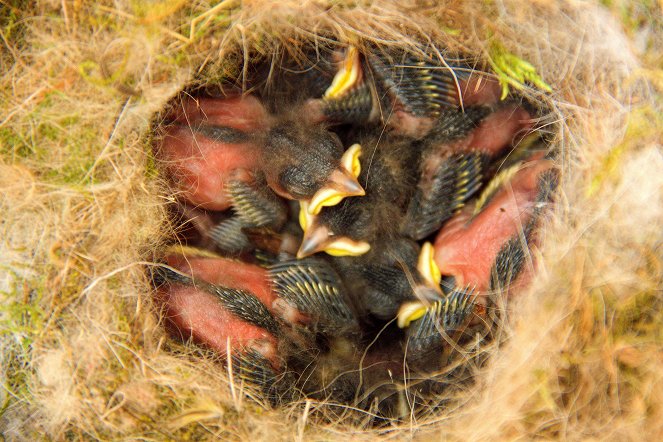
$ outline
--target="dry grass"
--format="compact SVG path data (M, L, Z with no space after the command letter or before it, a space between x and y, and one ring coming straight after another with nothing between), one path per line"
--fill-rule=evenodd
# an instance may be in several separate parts
M526 438L599 439L659 439L663 433L663 303L661 103L661 35L655 32L662 5L607 1L626 27L622 28L604 8L576 2L451 2L310 0L273 2L269 7L258 1L143 2L126 0L100 2L0 0L0 191L0 383L0 427L7 439L107 439L321 439L408 438L433 434L442 439L477 440ZM318 419L332 408L310 402L272 411L245 397L211 356L167 340L151 308L150 289L142 271L171 229L163 205L174 198L162 183L149 154L151 121L164 104L186 85L239 75L245 57L299 55L302 46L331 36L403 44L426 39L476 56L478 63L486 64L493 40L534 65L554 91L549 97L531 90L525 92L550 106L564 173L563 197L545 231L545 248L536 252L541 268L529 292L512 303L506 341L477 374L477 384L457 395L458 405L423 418L380 430Z

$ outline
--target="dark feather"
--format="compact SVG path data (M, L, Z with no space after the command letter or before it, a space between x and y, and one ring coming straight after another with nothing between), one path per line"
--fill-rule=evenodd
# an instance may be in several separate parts
M278 296L286 301L301 311L318 319L318 324L323 332L329 332L338 333L342 331L356 331L358 327L354 314L346 301L346 295L345 288L339 276L330 265L320 258L312 257L306 259L281 262L269 267L270 279Z
M469 288L461 289L457 288L446 297L431 304L422 318L412 322L407 331L408 358L416 359L429 356L432 351L439 351L445 342L443 335L448 335L459 328L469 317L474 308L476 294Z

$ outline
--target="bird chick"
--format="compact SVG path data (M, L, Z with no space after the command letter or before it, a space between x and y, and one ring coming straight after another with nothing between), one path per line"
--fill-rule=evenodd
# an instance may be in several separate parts
M422 147L422 158L419 171L420 178L413 198L408 210L406 225L403 232L414 239L421 240L436 232L473 197L490 174L490 164L503 155L507 148L512 147L516 138L531 128L532 119L529 113L520 107L509 104L493 108L485 106L468 107L464 112L456 111L446 111L435 129L421 141Z
M277 390L277 383L287 372L286 368L291 358L300 359L298 355L309 352L315 337L354 339L358 331L357 319L346 298L347 293L339 276L326 261L316 258L280 262L265 268L252 264L222 257L206 251L189 247L171 247L162 264L151 269L151 276L157 291L155 298L161 307L170 331L184 340L190 339L226 357L232 355L233 368L239 368L239 375L254 384L258 384L271 394ZM279 384L291 390L292 384Z
M404 237L398 237L388 241L382 241L375 245L369 254L363 256L359 259L345 258L335 258L333 263L344 277L346 287L354 296L359 310L383 320L389 320L393 319L402 303L406 301L416 299L415 294L416 288L421 284L421 278L416 268L417 264L417 257L420 247L416 242Z
M232 196L225 188L238 169L247 171L243 174L245 182L266 180L268 186L279 196L289 199L309 199L312 213L319 211L321 207L335 204L347 196L360 196L365 193L353 171L361 153L357 148L345 152L338 136L321 124L311 122L303 108L281 115L268 114L258 98L249 95L223 98L186 99L181 111L176 113L159 147L158 151L187 201L200 207L213 210L223 210L232 205Z
M448 62L441 60L439 55L387 50L374 46L367 48L363 55L354 45L346 48L344 60L338 63L337 74L321 99L316 101L318 112L330 121L355 124L384 123L395 133L419 139L435 128L445 110L455 110L464 106L494 103L499 95L499 85L484 74L458 62Z
M367 193L361 198L347 198L334 207L326 207L317 215L311 215L306 201L300 203L300 221L304 234L297 257L301 258L323 251L333 256L356 256L366 254L371 248L372 244L382 241L389 241L397 236L401 227L404 214L415 184L419 153L411 144L411 140L401 137L387 137L382 139L368 136L359 143L365 147L364 162L358 180Z
M444 335L448 335L451 331L456 330L468 320L475 307L476 294L473 288L467 287L455 287L455 280L448 285L443 285L443 280L441 272L435 260L435 250L431 243L427 242L422 245L417 264L417 273L420 277L421 283L414 288L415 299L407 300L401 304L397 314L397 327L407 330L407 354L408 360L424 359L432 354L438 354L441 347L444 343Z
M273 125L262 141L263 158L266 162L263 170L268 184L276 193L284 198L309 201L308 208L311 214L317 214L322 207L336 204L346 197L364 195L365 191L358 182L360 147L356 144L344 152L342 144L338 136L321 125L308 125L294 119L286 119Z
M391 135L360 137L362 145L366 146L359 178L360 183L366 190L366 195L359 199L347 199L337 206L326 209L316 216L311 216L305 201L301 203L302 211L300 222L304 231L304 237L297 257L302 257L322 251L335 256L354 256L366 254L374 241L385 242L401 235L417 240L423 239L439 229L480 187L488 155L468 145L466 140L472 140L475 132L481 130L484 118L491 113L488 108L476 107L463 112L457 111L446 111L443 123L429 137L419 142L406 137Z
M259 100L252 96L231 96L223 99L213 98L186 98L166 117L171 121L155 150L156 155L161 161L181 198L199 208L210 210L225 210L230 207L231 201L226 188L226 184L237 169L253 170L259 167L260 163L259 151L247 134L264 131L268 116Z
M437 235L435 241L435 259L443 275L453 275L460 285L471 285L481 292L488 293L507 288L516 281L527 267L530 246L534 238L535 228L541 217L541 212L553 197L558 180L558 172L551 161L539 154L522 164L518 163L498 173L486 187L473 206L467 206L444 226Z

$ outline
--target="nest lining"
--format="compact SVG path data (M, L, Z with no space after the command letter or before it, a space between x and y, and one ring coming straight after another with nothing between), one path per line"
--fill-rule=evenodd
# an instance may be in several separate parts
M82 25L71 33L74 22L99 27L100 11L43 6L38 26L29 26L17 63L5 77L5 92L15 90L4 126L19 136L10 145L27 147L29 155L3 154L3 196L6 261L11 271L7 279L9 304L19 309L11 317L11 338L3 341L3 372L10 390L2 418L8 435L22 439L43 430L53 437L121 435L225 435L231 437L287 437L295 433L315 435L321 427L305 425L316 406L303 404L288 411L302 423L295 430L283 424L283 411L262 411L235 394L215 364L162 351L167 344L147 307L149 288L140 269L168 230L158 185L145 169L145 123L193 74L188 66L127 64L124 78L97 85L94 80L105 75L95 67L81 76L80 69L117 44L137 55L177 45L167 38L150 49L151 24L117 20L132 38L106 30L96 42ZM508 329L510 339L465 398L478 394L463 406L432 417L428 428L414 422L405 427L445 432L451 438L486 438L524 433L551 437L638 436L657 433L661 400L656 338L639 340L633 332L646 334L660 311L655 289L660 286L660 242L656 241L661 209L650 202L660 200L660 155L650 131L638 132L641 142L625 144L611 174L605 175L606 153L623 135L623 118L639 91L626 87L629 74L636 65L619 33L600 11L578 5L536 5L525 7L506 4L501 12L446 5L452 11L438 15L472 23L460 29L477 29L481 13L521 32L498 32L503 42L536 65L557 92L551 105L564 120L560 137L565 173L564 194L573 210L560 209L546 230L556 244L543 252L543 271L529 291L537 296L524 296L512 308L517 315ZM403 11L393 5L380 2L384 17L374 18L375 6L327 17L326 23L342 23L341 29L358 29L357 23L378 23L376 34L397 35ZM286 4L268 20L247 6L232 17L250 31L260 26L288 40L294 33L279 13L291 16L296 5ZM196 67L213 58L219 39L226 45L234 38L214 36L197 46ZM302 15L296 32L318 32L319 8ZM406 21L410 29L426 28L437 11L429 8ZM115 87L126 80L145 97L141 100L129 99ZM475 36L459 45L483 55L486 42ZM77 157L86 159L93 181L77 175ZM156 21L175 30L181 15L166 14ZM89 139L94 159L80 149L76 139ZM65 165L74 169L68 181L53 171ZM24 134L32 134L46 150L38 150ZM330 426L324 435L339 436L339 426ZM266 41L256 37L256 48L265 52ZM646 107L630 117L650 117ZM60 41L49 52L41 42ZM78 117L73 121L61 121L60 114ZM226 37L242 31L232 26Z
M434 369L436 365L432 359L427 365L422 365L423 361L417 362L418 368L411 367L406 370L409 374L392 374L392 376L397 378L390 383L393 390L390 394L390 388L389 384L386 380L378 381L380 377L379 370L371 372L370 368L360 368L365 365L359 360L353 362L350 347L346 348L343 346L349 346L358 348L362 351L368 352L372 348L381 348L381 350L372 350L373 355L371 359L375 359L375 354L380 352L393 353L391 348L398 344L391 345L386 344L390 341L399 342L404 338L399 337L395 324L390 327L388 323L382 323L380 318L361 318L366 315L366 311L358 316L353 321L358 320L363 330L364 338L346 336L342 324L334 325L333 329L326 330L323 328L330 324L324 320L316 324L316 320L304 328L314 332L317 328L318 338L316 343L311 342L307 344L310 348L305 348L301 350L295 350L287 347L297 347L296 341L292 341L289 345L283 344L289 341L288 334L297 334L303 331L296 326L292 329L290 325L282 324L282 327L286 327L289 331L282 335L276 334L277 338L280 343L277 347L278 351L283 351L284 355L278 355L282 360L279 364L280 366L274 374L271 370L274 368L264 359L261 366L260 360L249 362L245 360L250 354L250 350L244 350L245 354L240 349L235 349L233 358L233 362L228 364L228 370L231 370L231 374L236 380L238 378L247 383L246 388L256 388L255 394L259 397L261 397L260 389L264 389L263 396L271 397L273 402L279 406L287 406L293 402L311 401L317 404L317 408L321 410L326 408L328 410L320 414L324 416L324 420L343 418L347 422L352 421L359 422L366 421L368 416L374 415L376 418L372 421L372 425L385 426L385 423L393 424L403 419L403 415L396 417L399 413L403 414L402 410L408 407L412 407L412 411L405 414L413 414L417 420L425 416L433 416L441 410L451 407L453 403L452 398L457 392L467 388L467 384L471 378L471 372L475 371L480 367L484 365L487 354L495 350L498 342L493 342L493 335L499 334L499 326L494 324L495 330L490 330L492 326L488 326L484 329L476 324L470 328L465 321L461 320L457 327L462 325L462 328L458 328L454 334L450 328L448 332L450 336L445 339L450 339L455 342L451 343L445 352L440 351L440 359L444 353L449 360L446 366L442 366L440 372ZM271 118L279 118L278 113L284 113L289 116L290 108L295 108L300 105L303 96L305 99L309 95L302 95L303 85L313 83L312 90L318 90L320 82L324 87L328 86L327 82L331 82L330 73L325 71L325 64L332 54L336 54L341 50L347 53L348 51L347 46L337 42L334 47L326 49L320 45L314 47L312 46L307 49L303 46L303 53L308 55L307 61L287 60L282 60L280 65L275 66L273 60L252 60L250 65L244 69L245 75L242 82L239 79L231 80L226 79L222 85L215 86L205 81L204 87L191 87L176 97L171 104L167 105L167 111L163 114L172 116L166 117L167 125L165 129L158 127L156 129L157 133L165 132L168 133L168 125L179 134L176 138L186 137L186 135L180 133L176 122L170 122L174 117L179 121L182 117L180 116L181 112L188 112L181 109L189 109L190 114L185 117L186 124L188 124L193 134L197 134L204 127L208 127L202 125L224 124L222 118L221 123L214 123L214 118L212 114L215 112L211 104L207 108L204 100L216 100L216 105L221 109L225 106L230 106L230 111L235 106L239 115L243 115L243 102L236 102L236 94L241 93L238 90L232 91L234 85L242 85L251 92L251 96L257 97L262 100L265 106L271 110L272 114ZM246 249L246 240L238 242L235 238L242 236L242 231L237 231L229 226L234 226L232 212L227 210L223 213L215 211L217 203L203 203L201 199L201 208L191 204L199 200L191 200L192 196L187 193L181 195L181 199L189 202L173 209L178 212L173 221L176 226L182 223L177 229L180 233L180 236L174 240L175 244L197 245L198 249L180 252L179 253L185 253L181 256L188 256L192 259L204 256L208 258L220 257L229 257L232 259L240 259L246 262L256 262L256 258L251 251L253 249ZM517 108L522 109L526 108L530 110L531 115L536 121L535 127L529 130L534 131L528 135L519 133L513 134L516 139L510 148L501 149L500 152L507 151L506 158L501 158L501 154L497 154L501 159L496 159L492 165L487 167L484 173L488 174L481 181L490 181L488 169L496 167L495 164L509 163L515 161L513 158L523 156L526 158L537 152L528 147L519 147L520 139L528 137L538 139L542 137L541 141L529 141L536 145L538 149L545 149L546 157L554 158L560 156L554 152L550 151L547 142L543 140L549 137L554 131L546 121L551 120L550 115L542 110L534 110L537 108L531 103L523 103L523 99L511 96L509 101L501 103L494 103L495 98L487 98L491 103L485 103L494 108L496 113L499 109L506 109L514 103L521 102L516 106L525 106ZM357 128L364 132L376 131L381 134L379 140L383 138L385 130L394 130L397 134L400 129L392 124L391 129L384 126L374 124L376 123L362 122L361 117L357 121L357 111L352 111L346 124L328 126L328 130L340 135L345 144L352 144L351 138L357 135ZM495 312L485 315L486 308L482 303L474 305L474 301L471 302L471 310L481 309L481 316L477 316L474 322L478 321L487 323L501 317L500 321L504 321L504 311L506 302L497 292L488 296L490 306L487 307L489 311L498 310L502 313ZM157 157L161 158L163 174L175 183L181 183L181 179L178 175L178 166L170 165L171 155L163 152L166 148L161 145L170 142L172 144L173 136L172 132L169 136L158 136L155 149ZM276 263L280 260L286 260L286 262L279 265L284 268L290 268L289 272L302 272L303 268L296 270L300 262L295 260L294 256L276 258L274 254L278 252L274 251L268 252L265 248L259 253L255 253L260 257L257 259L258 263L266 259L269 261L260 265L270 266L269 262L276 259ZM229 134L233 134L228 140L232 143L246 143L245 134L238 138L239 135L226 129L221 132L217 131L213 133L209 132L209 129L205 129L205 132L201 132L198 136L227 138ZM348 291L347 287L358 285L353 279L358 276L347 278L343 275L342 277L346 284L339 283L338 289L347 297L360 297L364 289L359 289L359 293L356 289ZM313 314L315 317L323 311L319 305L311 311L308 302L308 298L318 296L314 294L308 294L297 302L299 306L305 314ZM409 150L423 149L421 140L425 138L424 134L418 133L406 136ZM471 78L464 75L468 70L477 68L476 61L470 64L466 58L461 62L459 59L454 62L458 67L459 71L463 73L463 78ZM165 281L172 280L182 283L188 279L164 273L163 275L159 274L158 278L160 287ZM384 48L372 46L369 48L362 49L364 54L368 54L364 58L379 56L384 52ZM178 323L183 326L179 321L173 322L172 318L167 321L171 324L171 329L175 327L174 337L182 336L187 337L189 332L178 328L174 323ZM252 194L246 192L253 192L245 183L240 186L242 190L242 201L248 201L253 198ZM283 235L291 235L281 230L281 227L275 227L277 230L267 234L267 236L273 238L272 241L281 241L276 239ZM213 219L220 219L218 226L213 228L210 233L206 233L207 227L203 226L208 222L218 222L216 221L204 221L208 218ZM486 112L483 107L479 106L474 109L470 108L463 110L471 114L478 113L482 115ZM370 167L374 159L372 155L368 154L362 154L365 159L364 167ZM269 155L265 154L264 160L267 167L274 167L274 163L275 159L269 159ZM193 336L198 336L198 341L211 342L200 336L203 334L202 329L193 332ZM493 75L488 72L477 73L476 70L473 75L479 75L485 81ZM463 296L474 299L472 295L473 290L468 289L467 293L464 295L460 292L456 293L464 300ZM304 355L309 353L314 354L319 355L307 363ZM353 377L352 373L358 370L362 373L357 381L353 381ZM387 364L389 356L378 362L373 361L372 365ZM446 117L438 117L436 125L443 125ZM397 387L398 381L402 376L406 383L401 387ZM534 243L534 236L528 235L528 240L533 241L528 247L536 247ZM405 58L418 57L420 52L414 52L413 55L403 55ZM245 217L251 213L245 213L245 209L234 208L235 211L240 211ZM363 259L357 257L355 267L362 265ZM332 323L341 320L340 316L337 318L331 312ZM174 252L171 246L166 254L173 254L177 256L178 252ZM302 124L310 124L303 122L302 116L297 116L298 121ZM318 276L312 273L305 277L314 279ZM428 52L440 53L440 49L434 48L432 52L429 48ZM414 104L420 103L418 95L414 97ZM475 197L466 202L471 205L475 203ZM399 75L404 75L397 67L393 67ZM315 140L307 138L305 142L313 144ZM359 299L352 299L350 305L358 303ZM406 74L408 69L412 69L416 66L402 68ZM366 342L370 342L369 346L362 350L361 349ZM443 67L442 63L449 63L452 61L448 59L441 63L441 70ZM230 97L227 105L223 101L225 97ZM197 100L203 100L199 105L200 109L196 107ZM516 276L510 276L509 279L516 279L518 272L517 270ZM326 263L334 263L333 258L331 261L327 258ZM382 110L381 114L385 115L390 112ZM476 195L485 194L485 191L479 191ZM286 296L291 291L287 291L280 296ZM361 385L365 385L365 391L360 390ZM544 205L548 205L549 201L547 196ZM198 112L202 114L201 121L197 115ZM401 135L394 135L395 139L400 139ZM356 409L361 410L357 414L352 411ZM264 379L257 373L262 373L266 378ZM383 273L381 278L390 277ZM448 104L450 113L453 106ZM493 83L493 88L497 89L497 84ZM426 108L422 108L421 112L427 112ZM373 218L372 222L379 222L379 220ZM341 318L345 321L351 319L345 317ZM299 336L299 340L305 339L304 336ZM358 368L353 365L355 362L359 364ZM331 279L335 281L339 278L337 276ZM515 247L520 250L519 242ZM508 166L499 166L499 170ZM241 215L235 221L241 221ZM463 341L462 345L459 340L462 336ZM388 137L386 137L384 142L388 143ZM540 135L545 131L548 135ZM525 261L533 259L529 256ZM517 293L520 289L512 289ZM265 246L257 245L258 249ZM505 270L501 270L502 273L507 272L506 268ZM248 366L243 369L243 363ZM344 372L340 367L346 367ZM262 398L263 402L268 400L266 398ZM347 403L343 403L344 400L351 401ZM490 194L483 199L490 198ZM387 290L394 290L390 286ZM220 252L220 255L216 255L215 252ZM270 305L267 301L263 301L269 306ZM206 251L200 250L202 246ZM226 265L220 261L221 266ZM166 316L174 314L169 312ZM431 348L430 351L438 352ZM406 402L411 403L411 405L406 405ZM420 54L426 54L422 50ZM375 96L381 96L380 92ZM209 118L209 122L205 122L207 118ZM502 279L508 276L502 275ZM295 302L293 299L287 302ZM384 381L385 385L379 385ZM257 310L254 315L258 316ZM497 272L499 275L500 271L498 268ZM210 113L205 117L206 112ZM481 141L474 142L481 144ZM295 158L290 161L297 161ZM262 210L262 207L255 208ZM366 354L360 359L363 360ZM287 122L289 117L285 117ZM545 126L545 130L540 128ZM522 266L527 266L526 262ZM219 282L222 286L224 282ZM187 315L183 311L181 314ZM404 360L403 364L408 364ZM294 137L295 132L291 133ZM395 241L391 238L390 242ZM279 283L288 285L284 282ZM358 308L356 305L353 310ZM410 92L411 88L406 90ZM252 103L254 101L245 101ZM522 153L527 151L531 153ZM490 183L485 185L489 187ZM366 307L358 307L361 308L366 309ZM298 390L304 390L299 393ZM470 101L467 102L469 107ZM418 131L423 132L420 128ZM536 221L537 225L540 220ZM229 215L230 219L226 219ZM262 241L266 241L263 237ZM413 361L417 359L413 357ZM239 72L239 69L234 70ZM195 324L193 328L195 331ZM342 272L348 271L347 269Z

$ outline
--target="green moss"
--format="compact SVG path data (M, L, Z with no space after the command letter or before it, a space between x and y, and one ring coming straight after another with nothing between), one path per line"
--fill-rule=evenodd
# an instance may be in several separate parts
M0 416L8 409L13 402L30 398L29 381L32 374L30 366L32 344L42 335L48 316L41 306L40 302L44 288L45 280L33 279L26 279L18 268L1 267L0 272L10 275L11 284L8 290L0 292L0 323L0 337L3 341L3 354L4 383L1 387L8 393L5 402L0 405Z
M146 157L145 170L145 177L149 180L155 179L159 177L160 172L157 159L154 154L152 147L153 140L150 138L145 144Z
M30 141L25 135L18 132L11 127L0 128L0 152L4 157L12 160L12 162L16 162L18 158L25 158L29 157L35 153L34 145Z
M527 82L542 90L548 92L552 92L552 88L538 75L534 66L528 62L507 51L505 47L494 39L490 47L489 62L493 70L497 76L502 89L501 99L504 100L508 95L511 87L520 90L524 89Z
M636 2L621 2L617 6L622 23L625 25L626 29L632 32L636 32L644 27L653 26L661 23L661 4L653 0L640 0Z
M55 184L81 185L97 182L104 177L104 168L97 168L94 173L89 173L95 163L97 155L103 148L104 137L100 135L99 127L91 121L83 122L80 112L63 112L71 98L58 91L47 93L42 100L26 117L23 124L8 125L0 129L0 153L9 163L22 164L32 168L38 176L48 183Z
M6 60L13 60L13 57L5 44L9 43L17 48L21 48L24 44L24 38L26 27L26 19L27 11L33 11L35 8L34 2L26 0L6 0L1 3L0 12L0 33L2 37L0 39L0 54L7 55ZM0 72L5 72L2 68L2 63L4 56L0 60Z

